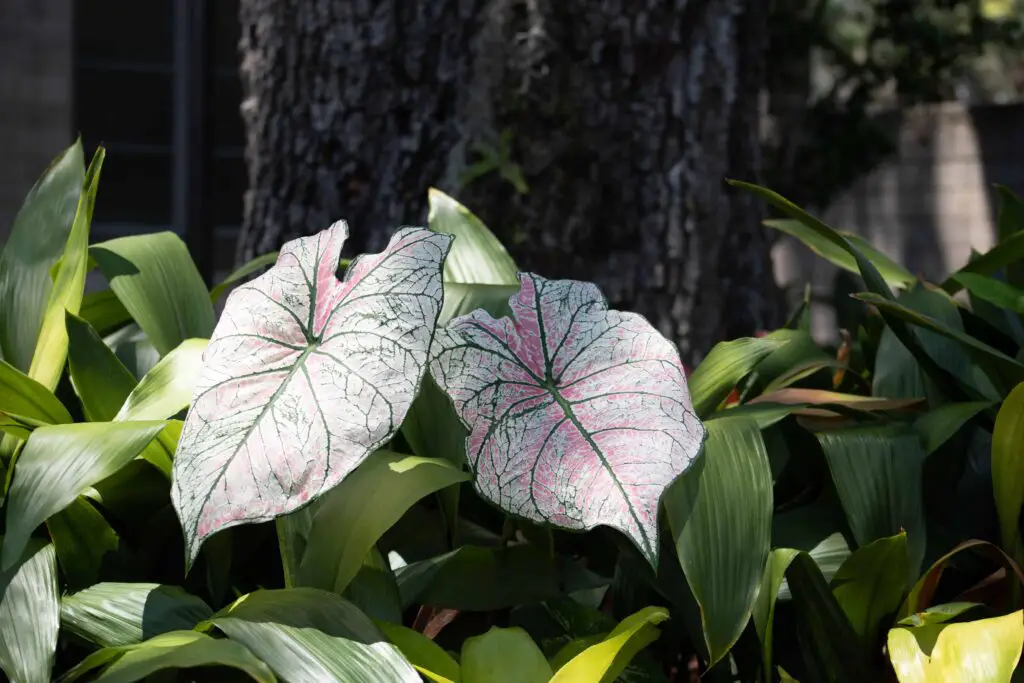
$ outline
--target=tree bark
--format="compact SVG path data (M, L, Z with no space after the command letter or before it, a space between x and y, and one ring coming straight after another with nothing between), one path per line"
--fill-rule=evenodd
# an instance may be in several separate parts
M426 188L434 185L463 201L501 237L522 267L547 276L591 280L600 285L614 307L639 311L678 345L685 360L696 362L716 341L777 325L779 311L759 202L726 189L725 176L757 181L760 169L760 107L765 21L764 0L302 0L241 0L243 70L250 184L238 257L243 260L345 217L353 229L353 250L378 250L395 226L425 221Z

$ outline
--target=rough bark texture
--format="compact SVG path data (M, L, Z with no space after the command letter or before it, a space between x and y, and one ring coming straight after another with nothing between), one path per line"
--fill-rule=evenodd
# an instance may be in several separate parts
M320 230L341 216L352 224L354 249L378 249L395 226L423 221L427 186L435 185L461 199L504 239L522 267L549 277L570 277L598 282L614 306L639 311L679 345L685 359L695 361L716 341L777 324L778 309L759 203L726 189L725 176L756 180L760 166L759 107L765 28L764 0L361 0L241 0L242 42L250 185L239 259L274 248L293 236ZM499 167L465 184L466 172L488 154L500 150ZM519 192L500 169L519 169L529 189Z

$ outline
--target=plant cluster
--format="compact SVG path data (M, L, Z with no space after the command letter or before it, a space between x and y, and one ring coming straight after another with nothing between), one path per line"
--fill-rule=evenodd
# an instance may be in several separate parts
M208 292L181 240L169 232L88 243L104 150L86 168L78 143L57 159L30 192L0 259L0 466L4 480L0 570L0 668L14 683L87 680L428 681L473 683L720 680L1009 681L1024 646L1022 547L1018 519L1024 500L1024 466L1017 457L1024 432L1024 290L1024 206L1005 191L999 244L938 286L919 281L861 239L832 230L776 194L746 185L790 216L770 223L864 280L860 312L838 349L820 348L808 334L809 300L780 331L718 344L691 374L674 349L642 316L610 310L595 285L523 273L478 218L445 194L431 189L429 227L399 229L382 253L340 259L349 228L342 222L249 263ZM85 275L98 268L110 289L85 295ZM230 291L218 321L214 306Z

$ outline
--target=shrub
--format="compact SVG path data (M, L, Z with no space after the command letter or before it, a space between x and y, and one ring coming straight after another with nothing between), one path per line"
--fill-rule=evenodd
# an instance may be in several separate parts
M170 233L126 237L88 246L89 225L104 155L100 149L87 170L77 143L54 162L30 193L0 259L0 464L5 476L0 578L0 666L12 681L168 679L290 681L681 681L695 665L711 680L877 680L973 680L968 665L1010 678L1024 642L1018 519L1024 490L1016 459L1024 399L1018 257L1024 246L1024 209L1006 193L1000 244L937 287L917 280L867 244L832 230L766 190L746 186L786 211L791 220L771 223L865 281L859 313L838 349L822 349L809 337L807 301L783 330L717 345L688 378L674 347L639 316L609 310L596 286L523 273L486 227L455 200L431 189L429 227L398 230L382 253L340 260L348 228L343 222L256 260L208 292L181 241ZM84 296L85 276L95 267L110 289ZM218 322L213 307L230 290ZM966 287L970 305L952 298Z

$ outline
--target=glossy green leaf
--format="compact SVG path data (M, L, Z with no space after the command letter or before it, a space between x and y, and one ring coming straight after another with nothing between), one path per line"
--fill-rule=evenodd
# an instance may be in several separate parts
M768 558L752 613L753 623L762 645L762 663L765 680L771 680L773 656L773 628L776 603L787 570L799 551L787 548L780 548L772 551Z
M419 672L435 683L461 683L460 664L449 654L432 640L415 630L393 623L375 622L380 629L414 667Z
M100 583L72 595L65 596L61 601L60 616L62 628L102 647L112 647L136 644L170 631L190 629L212 615L212 611L203 600L187 593L179 587L148 583Z
M44 426L48 423L37 420L20 415L0 411L0 432L11 435L17 439L26 440L33 430L39 427ZM3 468L4 453L0 450L0 468ZM1 477L0 481L6 481L6 477ZM0 503L4 499L0 494ZM2 440L2 435L0 435L0 440Z
M897 612L909 587L910 565L906 534L901 533L895 536L879 539L855 551L843 564L830 582L833 593L853 627L864 643L869 646L877 642L885 618Z
M123 403L114 420L149 420L170 418L188 407L193 397L202 368L204 352L208 344L208 339L187 339L162 358L143 378Z
M99 579L105 556L119 548L119 537L106 519L86 498L79 496L64 508L47 519L46 524L58 558L58 562L70 589L77 590L96 583Z
M334 593L306 588L262 590L242 597L226 609L214 615L210 622L232 639L244 645L266 663L284 680L358 681L368 683L419 683L419 676L394 645L388 642L373 622L350 603Z
M797 239L813 252L839 268L859 275L860 271L856 260L851 254L800 221L791 219L764 221L766 226L787 234ZM902 266L858 236L852 233L836 231L861 252L877 269L888 285L896 287L912 283L917 279Z
M553 672L543 654L527 633L519 627L505 628L492 627L485 634L467 638L463 644L461 654L461 683L546 683L552 680Z
M67 311L66 322L69 345L68 356L71 379L82 405L86 419L93 421L107 421L112 420L137 383L134 377L124 366L87 321Z
M587 680L597 683L614 683L635 655L659 638L660 632L656 625L669 618L668 610L658 607L648 607L622 620L603 640L588 647L558 669L550 683L582 683Z
M406 565L395 570L404 609L415 603L467 611L488 611L555 598L562 594L561 580L556 563L548 554L532 545L525 544L499 548L488 548L466 545L446 554Z
M1024 313L1024 291L997 279L990 277L973 273L963 273L955 277L955 281L973 295L998 307L1010 310L1019 314Z
M59 621L59 606L55 554L52 545L41 546L34 542L23 548L24 552L10 568L0 573L0 667L13 683L49 683L58 639Z
M1005 616L963 623L891 629L888 636L888 653L900 683L925 683L952 681L959 683L1009 683L1024 646L1024 612L1018 611Z
M379 450L363 463L338 486L314 504L313 520L305 544L294 585L330 590L341 593L360 569L367 554L379 539L412 505L425 496L443 488L470 479L467 475L445 460L423 458Z
M703 459L667 490L662 501L674 539L679 562L701 610L701 622L712 665L724 656L738 639L750 617L769 551L773 502L771 469L758 425L750 419L722 419L707 422L708 434Z
M1019 232L1002 241L986 253L975 259L948 277L942 284L942 288L952 296L963 288L959 278L965 274L990 275L1011 264L1024 259L1024 232Z
M6 509L7 534L0 559L3 568L9 568L19 557L34 529L45 520L71 503L88 487L112 474L140 453L164 426L164 422L121 422L117 423L89 423L41 427L32 433L18 459Z
M88 241L99 178L105 154L104 149L99 147L86 173L74 218L46 304L30 366L27 374L48 389L55 388L62 373L67 356L68 340L65 322L65 311L77 313L82 303L86 275L88 268Z
M84 295L79 313L80 317L91 325L99 334L104 335L110 334L125 324L131 321L131 316L112 290L107 289L94 292L88 292Z
M7 362L0 360L0 411L21 416L47 424L60 424L72 422L72 418L64 406L49 389L21 372Z
M859 546L865 546L873 541L906 531L911 571L917 573L924 556L925 540L925 523L922 493L922 475L924 455L919 435L908 427L894 426L863 426L822 432L817 435L826 457L838 495L854 538Z
M212 288L209 294L211 303L216 304L231 288L247 279L250 276L263 268L273 265L276 261L278 257L278 252L274 251L254 258L231 273L220 283Z
M456 237L444 265L444 281L457 283L495 285L518 285L516 264L501 243L479 219L457 201L435 188L429 188L428 193L429 210L428 219L429 228L436 232L450 234Z
M22 372L28 372L36 346L48 300L53 287L49 272L63 254L74 219L85 176L82 143L78 140L53 161L29 192L15 220L5 246L0 254L0 321L8 321L0 326L0 357Z
M998 413L992 438L992 448L991 465L993 492L1001 530L1002 547L1019 563L1024 561L1024 547L1021 542L1019 523L1021 509L1024 504L1024 460L1021 456L1024 445L1024 383L1017 385L1005 400Z
M98 683L129 683L142 680L166 669L186 669L196 667L230 667L244 672L253 680L263 683L276 683L276 679L271 670L245 647L230 640L213 638L203 633L182 630L165 633L145 642L135 645L105 648L90 655L62 678L60 683L70 683L99 668L105 667L100 675L93 680Z
M204 283L185 245L178 236L170 231L119 238L91 246L90 252L114 292L162 357L184 341L193 338L210 338L214 324L214 311Z
M925 455L931 454L941 446L977 414L994 404L987 402L964 402L962 403L949 403L930 410L914 422L914 429L922 438Z
M826 582L830 582L834 577L844 562L853 554L842 533L836 532L823 539L806 552L818 568ZM787 601L793 600L788 580L784 580L777 596L778 600Z
M760 338L744 338L717 344L697 367L687 382L695 411L702 419L708 417L722 402L741 380L751 372L764 358L789 342L787 340L768 337Z

